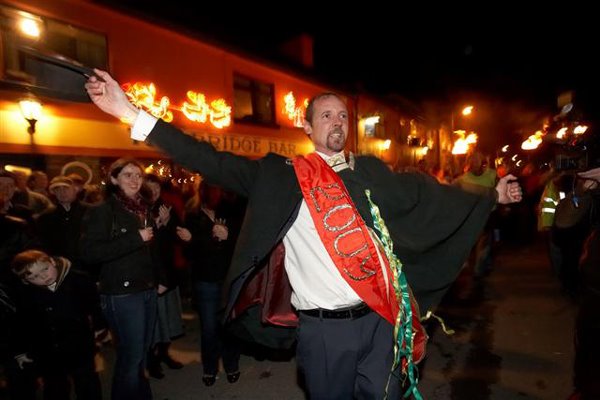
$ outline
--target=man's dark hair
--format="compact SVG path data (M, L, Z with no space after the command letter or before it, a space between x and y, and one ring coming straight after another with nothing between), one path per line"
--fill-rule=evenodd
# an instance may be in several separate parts
M323 98L330 97L335 97L343 101L343 99L337 93L331 92L325 92L317 95L311 98L308 103L305 113L305 120L309 122L308 123L312 125L314 114L314 103L319 100Z

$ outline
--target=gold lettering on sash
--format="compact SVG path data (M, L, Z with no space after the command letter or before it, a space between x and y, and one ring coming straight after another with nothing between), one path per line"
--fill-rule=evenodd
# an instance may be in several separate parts
M330 232L339 232L335 238L333 244L333 249L337 255L343 258L353 258L357 261L356 257L361 253L366 251L366 255L359 264L358 269L361 273L357 275L348 268L343 268L344 273L353 280L359 281L364 280L376 274L377 272L364 266L371 260L371 256L368 251L368 244L367 240L359 241L360 247L354 250L341 250L342 241L350 235L357 233L364 236L364 234L360 227L349 229L357 220L357 215L353 212L348 213L348 217L345 221L341 221L336 225L330 225L329 220L334 214L345 210L353 210L347 199L343 204L332 205L329 209L325 210L322 208L323 204L319 202L318 194L329 200L336 201L344 199L345 195L338 183L334 183L324 186L317 186L310 189L310 197L314 205L316 211L319 213L326 211L321 221L325 229Z
M339 205L334 207L327 211L327 212L323 218L323 224L326 229L330 231L335 232L340 231L348 227L356 220L356 216L353 214L351 214L351 218L347 222L342 225L338 226L332 226L327 222L329 217L336 212L345 209L350 209L352 208L348 203L343 205Z
M357 227L348 231L339 234L334 241L334 248L337 254L342 257L349 258L353 257L369 247L365 241L359 249L355 250L350 253L345 253L339 249L339 241L345 237L354 233L357 232L361 233L361 229Z
M374 275L376 273L368 268L364 268L364 265L371 259L371 255L368 255L362 262L359 268L361 272L364 272L365 274L361 276L356 276L351 273L347 268L344 268L344 271L351 279L360 281L368 278Z
M313 202L318 213L322 212L319 203L318 205L317 199L315 194L317 191L330 200L339 200L343 198L344 194L342 193L336 196L326 193L325 190L334 189L341 189L337 183L333 183L324 187L315 187L310 189L310 195Z

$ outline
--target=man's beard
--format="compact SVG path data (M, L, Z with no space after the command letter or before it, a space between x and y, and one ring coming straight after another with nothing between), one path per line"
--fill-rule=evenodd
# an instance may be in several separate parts
M343 130L340 128L336 128L331 131L327 138L327 147L331 150L337 152L342 151L345 146L345 136ZM340 136L333 136L333 134L340 134Z

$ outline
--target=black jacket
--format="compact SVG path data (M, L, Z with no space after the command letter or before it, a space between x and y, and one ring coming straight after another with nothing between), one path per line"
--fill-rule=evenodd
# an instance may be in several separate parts
M161 268L157 252L157 241L144 242L138 231L143 227L137 217L125 209L114 196L110 196L106 201L88 210L84 219L84 228L81 243L81 252L84 262L100 265L99 290L101 294L121 294L134 293L157 287L158 283L165 284L165 278Z
M189 262L191 270L191 277L193 281L212 282L223 282L225 278L230 265L235 241L233 232L229 231L227 240L220 241L212 235L214 223L201 208L187 214L185 220L185 227L192 233L192 239L184 246L184 254ZM221 213L216 213L216 218L223 218L230 222L229 216Z
M78 201L74 201L71 206L68 212L60 203L54 208L41 214L38 218L36 222L37 233L40 239L42 246L47 253L54 256L60 256L65 257L73 263L75 268L86 270L81 261L79 245L81 234L83 218L87 208Z
M55 292L45 287L23 284L17 292L16 300L18 312L18 319L23 334L21 347L26 350L36 363L44 369L52 368L60 365L72 367L92 362L94 355L94 331L107 327L101 313L98 294L94 282L84 273L70 268L70 263L64 258L55 258L59 275L58 283Z

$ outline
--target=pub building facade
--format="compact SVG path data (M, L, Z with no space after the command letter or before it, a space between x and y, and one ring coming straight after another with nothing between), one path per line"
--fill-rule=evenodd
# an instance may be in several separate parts
M395 104L363 94L341 92L306 75L257 58L162 24L154 24L123 11L82 0L3 0L0 5L0 165L46 170L50 177L60 174L65 165L82 166L93 182L100 182L104 168L117 157L132 156L174 175L185 173L176 167L162 168L170 162L154 148L130 139L128 126L101 112L89 101L83 87L92 66L107 70L122 84L132 102L154 115L172 123L191 135L210 142L218 149L257 159L272 151L288 157L313 152L313 146L301 127L307 99L323 91L335 91L345 97L350 113L348 149L359 154L372 154L381 158L393 168L413 164L436 144L436 138L418 119L408 115ZM301 35L292 43L305 72L312 63L312 39ZM34 104L33 115L23 107Z

